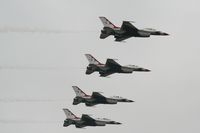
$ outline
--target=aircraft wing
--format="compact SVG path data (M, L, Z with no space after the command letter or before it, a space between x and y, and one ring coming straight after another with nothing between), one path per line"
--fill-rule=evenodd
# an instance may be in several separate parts
M121 65L112 59L107 59L105 66L107 66L111 68L121 67Z
M113 69L117 69L121 68L121 65L117 63L117 62L112 59L107 59L105 66L106 66L107 68L108 66L111 71L109 71L101 73L100 74L101 77L105 77L114 73L116 72L112 71L112 68Z
M138 31L138 29L128 21L123 21L122 25L120 30L127 31Z
M108 37L109 36L111 35L109 34L105 34L101 33L100 36L101 39L104 39Z
M88 115L86 114L82 114L81 120L86 122L87 123L94 122L96 120L94 119Z
M97 92L93 92L92 94L92 98L105 99L107 97L105 97L99 93Z

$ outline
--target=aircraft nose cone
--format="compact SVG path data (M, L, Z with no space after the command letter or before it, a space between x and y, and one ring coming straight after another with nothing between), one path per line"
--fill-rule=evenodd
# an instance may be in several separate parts
M152 70L146 69L145 69L142 71L149 72Z
M113 122L113 124L119 125L123 123L118 122L114 121L116 122Z
M163 35L168 36L170 34L166 33L163 33Z
M128 102L135 102L133 100L129 100Z
M116 125L122 124L122 123L114 121L112 121L107 124L118 124Z

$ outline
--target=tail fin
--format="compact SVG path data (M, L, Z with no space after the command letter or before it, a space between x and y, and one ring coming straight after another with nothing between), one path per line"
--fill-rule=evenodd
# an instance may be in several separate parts
M104 27L108 27L113 29L114 28L119 28L112 23L105 17L99 17L102 22L104 26Z
M72 86L72 87L74 90L76 94L76 96L82 97L89 96L83 92L80 88L76 86Z
M64 112L67 118L72 119L78 118L68 109L63 109Z
M102 64L97 60L93 57L93 56L89 54L85 54L85 55L88 60L90 64L94 64L97 65Z

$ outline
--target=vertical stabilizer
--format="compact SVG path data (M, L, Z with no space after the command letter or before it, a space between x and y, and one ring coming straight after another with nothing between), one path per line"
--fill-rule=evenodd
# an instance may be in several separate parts
M76 96L80 97L84 97L89 96L83 92L80 88L76 86L72 86L72 87L74 90L76 94Z
M88 60L90 65L91 64L99 65L102 64L91 55L89 54L85 54L85 55Z
M114 28L119 28L112 23L105 17L99 17L104 26L104 27L108 27L113 29Z
M68 109L63 109L63 110L65 114L68 119L73 119L78 118Z

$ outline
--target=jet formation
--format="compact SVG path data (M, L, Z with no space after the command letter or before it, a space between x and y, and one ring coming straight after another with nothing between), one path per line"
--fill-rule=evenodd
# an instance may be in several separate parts
M82 91L79 87L75 86L72 86L72 87L74 90L76 94L76 96L73 101L73 105L78 105L80 103L85 103L86 106L93 106L99 104L117 104L119 102L135 102L133 101L125 98L119 97L121 96L116 96L109 98L104 96L98 92L93 92L92 95L88 95Z
M122 26L118 27L111 23L107 18L103 17L99 17L102 22L104 26L102 30L101 29L100 39L104 39L111 35L115 36L115 41L122 41L131 37L149 37L152 35L166 36L170 34L160 31L149 28L143 29L139 29L132 25L130 21L123 21ZM134 65L129 65L123 66L118 63L113 59L108 58L105 64L101 63L90 54L85 54L86 57L89 62L89 64L86 69L86 74L89 75L97 71L100 75L100 77L106 77L112 74L117 73L133 73L134 71L141 72L150 72L151 70ZM74 99L73 100L73 105L77 105L81 103L83 103L87 106L94 106L98 104L116 104L119 102L124 102L128 103L135 102L132 100L128 99L117 96L109 98L110 97L106 97L99 92L93 92L92 95L88 95L81 90L78 86L71 86L74 90L76 95ZM104 126L107 124L113 124L118 125L122 123L114 121L113 121L106 118L93 118L90 116L86 114L82 114L81 118L76 116L68 109L63 109L64 112L66 116L66 118L63 125L64 127L68 127L70 125L75 125L76 128L82 128L88 126Z
M118 125L122 123L114 121L113 121L106 118L93 118L86 114L82 114L81 118L76 116L68 109L63 109L64 112L66 116L66 120L65 118L63 126L65 127L69 127L68 126L73 124L73 126L74 124L76 128L82 128L88 126L105 126L107 124L113 124Z
M167 36L170 34L160 31L156 30L151 28L139 29L132 25L130 21L123 21L122 26L120 27L115 26L114 24L109 21L106 17L99 17L104 26L102 30L101 31L100 38L103 39L107 38L108 36L113 35L115 37L115 41L119 41L119 42L127 39L131 37L150 37L152 35Z
M119 64L113 59L107 59L106 64L103 64L101 63L97 60L91 55L89 54L85 54L85 55L89 62L89 66L88 64L86 72L87 75L92 74L92 73L97 71L98 73L99 71L100 77L105 77L112 74L117 73L132 73L133 71L144 72L151 72L149 71L151 70L147 69L133 65L122 66Z

